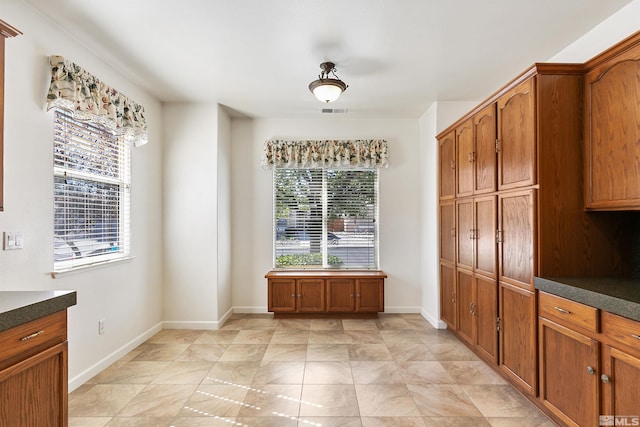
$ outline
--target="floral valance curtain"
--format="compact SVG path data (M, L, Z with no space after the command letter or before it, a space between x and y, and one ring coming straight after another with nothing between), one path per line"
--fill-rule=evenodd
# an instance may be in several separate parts
M51 81L47 97L47 110L56 107L72 112L75 118L81 120L88 120L102 124L117 134L125 136L126 140L137 145L142 145L147 142L147 126L144 108L106 84L76 64L67 60L60 56L50 56L51 74Z
M388 145L386 140L305 140L301 141L279 140L270 140L265 142L262 166L270 168L322 168L327 167L336 168L343 167L366 168L382 168L388 166Z

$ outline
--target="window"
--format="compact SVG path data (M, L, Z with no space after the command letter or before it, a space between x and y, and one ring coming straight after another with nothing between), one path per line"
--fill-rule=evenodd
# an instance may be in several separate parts
M297 169L275 168L274 173L274 264L276 268L378 269L378 225L377 218L378 212L377 169Z
M124 143L124 139L99 124L76 120L67 112L56 108L54 118L54 271L63 271L76 267L128 257L130 253L130 227L129 223L130 185L130 145Z

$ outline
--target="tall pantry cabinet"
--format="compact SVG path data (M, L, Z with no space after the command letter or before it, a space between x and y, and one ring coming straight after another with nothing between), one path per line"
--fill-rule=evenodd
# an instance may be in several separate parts
M537 328L536 295L533 284L534 276L573 276L597 275L614 263L612 245L604 236L585 233L583 229L597 226L584 210L582 176L581 119L583 77L582 64L535 64L438 135L440 154L440 244L441 316L451 330L487 361L495 364L512 383L531 396L537 395Z

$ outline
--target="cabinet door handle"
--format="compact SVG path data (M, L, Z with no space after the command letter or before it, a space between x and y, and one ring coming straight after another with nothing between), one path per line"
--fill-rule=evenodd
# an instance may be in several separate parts
M639 340L640 340L640 335L632 334L631 333L631 337L636 339Z
M572 312L570 311L557 306L554 306L554 309L558 311L563 314L572 314Z
M454 303L455 303L455 292L452 292L451 298L451 302Z
M450 231L450 233L451 237L455 237L456 233L455 232L455 227L452 227Z
M587 366L586 370L589 375L594 375L595 373L595 371L593 367L589 366Z
M290 297L295 297L296 296L295 293L290 295L292 296Z
M450 167L453 171L455 168L455 161L452 160L450 163Z
M607 375L603 374L601 375L601 379L603 383L607 383L607 385L610 381L609 377Z
M20 341L26 341L34 338L44 333L45 332L44 330L40 330L24 337L20 338Z
M475 160L475 152L472 152L468 153L468 162L473 163Z

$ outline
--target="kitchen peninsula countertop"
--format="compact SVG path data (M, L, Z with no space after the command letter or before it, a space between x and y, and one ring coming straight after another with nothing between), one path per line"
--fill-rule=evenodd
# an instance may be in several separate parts
M572 277L548 278L534 277L534 285L536 289L559 296L635 320L640 322L640 279L628 278L593 277Z
M77 298L76 291L56 290L54 291L0 291L0 332L65 309L76 304Z

